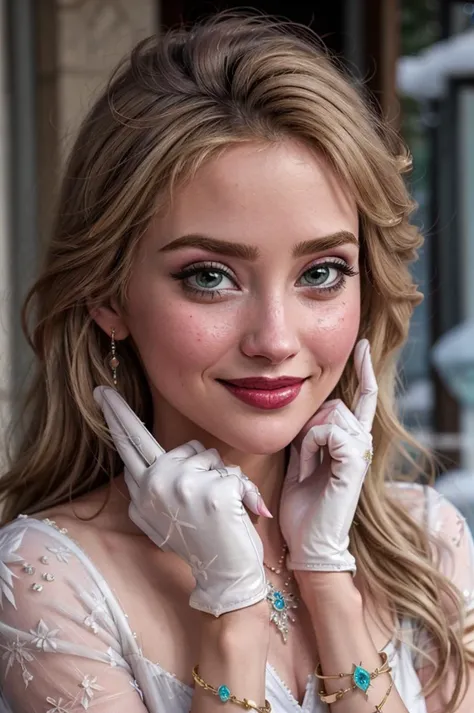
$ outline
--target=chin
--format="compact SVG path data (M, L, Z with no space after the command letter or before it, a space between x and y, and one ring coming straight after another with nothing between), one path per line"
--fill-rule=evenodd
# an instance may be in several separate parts
M248 419L245 423L241 424L234 422L228 430L222 422L220 428L210 431L214 437L239 452L260 455L272 455L286 448L294 439L298 435L307 419L300 422L293 421L293 428L287 421L279 426L271 421L262 424Z

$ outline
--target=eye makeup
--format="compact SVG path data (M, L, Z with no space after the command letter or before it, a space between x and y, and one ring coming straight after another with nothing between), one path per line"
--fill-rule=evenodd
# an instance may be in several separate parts
M229 292L236 292L239 288L236 277L226 266L221 263L212 261L200 261L187 266L181 270L170 274L173 279L181 283L183 291L189 294L193 294L202 299L215 299ZM301 287L318 295L324 295L340 291L344 288L347 278L360 274L342 258L328 258L315 262L305 269L298 280ZM306 278L306 283L302 282ZM230 285L226 285L226 280Z

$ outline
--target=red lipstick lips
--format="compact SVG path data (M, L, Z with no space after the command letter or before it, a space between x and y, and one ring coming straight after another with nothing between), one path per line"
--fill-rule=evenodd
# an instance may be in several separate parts
M252 377L239 379L225 380L218 380L225 387L237 398L247 404L260 409L268 410L281 408L290 403L297 397L306 378L296 377L285 376L277 378L259 377Z

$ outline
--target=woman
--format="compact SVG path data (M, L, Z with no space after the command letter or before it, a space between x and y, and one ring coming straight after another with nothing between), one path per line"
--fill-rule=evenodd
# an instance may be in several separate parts
M62 713L71 711L209 713L225 710L416 713L471 711L474 704L467 617L474 594L472 539L455 509L426 486L396 483L396 466L409 438L394 413L396 354L406 337L410 315L420 298L408 270L422 239L408 220L412 207L401 176L409 162L395 138L376 119L308 31L260 17L224 14L192 28L141 43L118 71L83 123L66 171L55 231L42 274L27 301L35 310L31 341L38 363L26 435L9 472L1 479L5 526L1 532L1 686L7 711Z

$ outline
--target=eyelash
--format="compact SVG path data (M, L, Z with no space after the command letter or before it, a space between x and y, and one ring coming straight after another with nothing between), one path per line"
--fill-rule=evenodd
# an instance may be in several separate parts
M182 287L186 291L207 299L214 299L221 296L226 290L213 289L201 289L193 287L186 283L186 279L205 271L218 273L227 277L235 283L235 279L230 271L221 264L212 262L195 263L187 267L176 273L171 273L171 277L176 280L182 282ZM329 267L335 268L340 272L341 276L339 280L327 287L320 287L307 285L308 288L326 294L343 289L346 283L346 278L355 276L359 274L355 269L350 266L342 259L333 259L320 263L316 263L308 267L302 274L303 275L317 267Z

